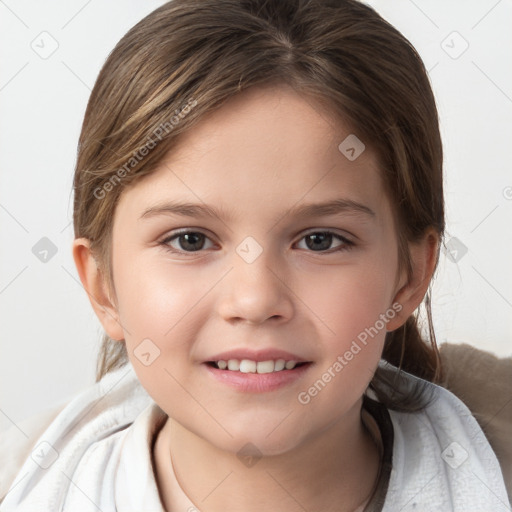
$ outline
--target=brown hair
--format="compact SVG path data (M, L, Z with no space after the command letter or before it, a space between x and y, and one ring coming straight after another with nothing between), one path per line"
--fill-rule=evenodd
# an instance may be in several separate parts
M400 264L410 275L411 265L407 243L416 241L432 226L442 242L445 227L442 170L442 149L436 105L423 62L409 41L370 7L355 0L174 0L161 6L138 23L119 41L102 68L89 100L80 137L74 181L74 236L88 238L114 297L111 262L111 229L116 205L123 190L150 173L176 142L178 137L231 97L252 86L273 83L288 84L301 93L311 95L351 126L358 137L378 152L386 190L391 201L398 233ZM410 316L402 327L386 334L383 358L402 369L428 380L440 379L440 360L432 325L429 296L427 292L425 303L430 338L429 343L421 338L417 314ZM128 361L125 343L111 340L105 334L98 361L97 379Z

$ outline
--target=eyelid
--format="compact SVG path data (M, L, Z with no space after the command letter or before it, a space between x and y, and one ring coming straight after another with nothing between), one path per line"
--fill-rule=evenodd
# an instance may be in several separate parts
M317 228L309 230L304 232L302 231L296 235L302 237L315 233L329 233L340 237L350 243L355 243L356 236L344 230L340 230L333 228Z
M292 237L295 238L300 236L300 239L310 234L317 233L325 232L340 236L349 242L354 243L356 242L351 238L357 239L358 237L344 230L342 234L334 228L311 228L305 231L300 231ZM164 235L161 242L172 239L182 234L193 232L196 233L200 233L211 239L211 237L207 234L203 228L196 228L192 226L191 227L179 228L171 232Z
M202 228L197 228L193 226L189 226L191 227L177 228L168 232L162 237L162 241L168 239L173 238L182 234L191 233L199 233L211 238L211 236L208 231Z

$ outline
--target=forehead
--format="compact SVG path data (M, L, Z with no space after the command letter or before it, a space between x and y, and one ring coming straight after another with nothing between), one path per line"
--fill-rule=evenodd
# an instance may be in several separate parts
M273 211L278 217L280 210L289 209L298 204L343 197L354 202L371 204L370 209L386 209L385 200L377 157L368 143L360 140L342 120L336 119L319 103L312 98L298 93L288 86L269 86L248 90L224 103L220 108L204 117L195 127L180 135L178 141L154 171L121 196L119 207L127 207L140 216L151 205L173 199L189 202L215 204L224 210L249 215Z

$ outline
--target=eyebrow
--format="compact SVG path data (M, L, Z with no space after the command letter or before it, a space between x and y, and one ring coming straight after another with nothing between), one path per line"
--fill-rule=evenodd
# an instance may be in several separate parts
M344 214L360 216L361 215L376 218L375 212L367 206L352 200L340 198L320 203L312 203L295 206L288 211L282 217L290 215L293 217L303 218ZM145 219L161 215L175 215L196 218L223 218L231 219L231 215L223 209L218 210L212 206L205 204L199 204L184 202L172 202L159 203L146 209L139 218Z

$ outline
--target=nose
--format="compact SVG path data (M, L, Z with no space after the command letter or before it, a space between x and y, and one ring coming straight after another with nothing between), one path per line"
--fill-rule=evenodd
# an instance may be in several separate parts
M287 282L287 271L282 269L282 265L278 265L276 257L264 249L259 256L252 262L247 261L236 252L232 259L232 269L222 283L223 288L218 310L223 319L231 323L240 323L261 324L268 320L278 323L284 323L292 318L294 309L293 300L293 293Z

